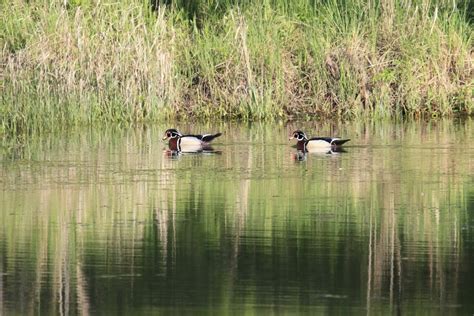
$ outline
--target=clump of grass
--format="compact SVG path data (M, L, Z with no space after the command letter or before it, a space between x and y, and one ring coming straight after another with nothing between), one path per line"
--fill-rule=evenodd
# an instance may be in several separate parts
M295 117L336 116L341 118L426 116L449 116L474 113L472 41L473 29L463 1L390 1L332 0L323 2L306 0L249 2L245 1L178 1L167 4L159 1L145 2L141 1L119 2L78 0L53 3L13 0L0 2L2 25L0 29L2 86L0 129L6 132L34 131L40 129L59 128L64 125L148 121L172 118L236 119L255 120Z
M171 44L174 34L169 21L161 11L153 15L141 4L127 5L112 3L83 9L80 5L72 10L40 3L29 4L18 1L9 6L3 6L5 17L11 16L15 19L23 18L29 32L21 37L30 39L22 46L13 40L6 41L2 54L2 63L4 72L3 117L2 124L5 129L25 128L38 122L57 124L80 122L125 121L138 121L147 118L154 118L168 114L169 109L163 105L169 101L174 89L172 70L174 64ZM3 34L3 38L9 39L9 34Z

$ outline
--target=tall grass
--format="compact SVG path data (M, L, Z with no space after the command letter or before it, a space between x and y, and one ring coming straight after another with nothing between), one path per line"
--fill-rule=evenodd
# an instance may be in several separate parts
M118 1L67 0L54 2L40 1L2 0L0 4L1 25L0 30L2 84L1 88L0 129L4 132L36 131L46 128L60 128L67 124L151 121L172 118L239 119L256 120L276 118L336 116L341 118L422 116L426 115L447 116L474 113L473 86L473 30L470 18L466 13L468 1L373 1L351 0L239 1L202 0L198 1Z

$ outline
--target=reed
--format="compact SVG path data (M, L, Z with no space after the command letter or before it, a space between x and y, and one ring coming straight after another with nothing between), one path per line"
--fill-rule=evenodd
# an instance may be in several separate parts
M2 89L0 109L0 133L16 133L60 129L66 125L142 122L169 119L225 119L258 120L299 117L337 117L347 119L375 117L451 116L474 113L472 44L473 30L468 1L387 1L337 0L321 1L299 0L292 1L268 0L259 2L203 0L199 1L118 1L66 0L61 2L2 0L0 6L2 25L0 29Z

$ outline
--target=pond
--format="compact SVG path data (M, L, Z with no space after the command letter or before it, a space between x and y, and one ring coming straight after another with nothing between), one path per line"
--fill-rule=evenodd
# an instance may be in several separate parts
M0 155L0 314L94 314L211 313L406 314L474 314L474 125L473 120L399 123L356 122L327 124L312 122L281 124L198 124L160 125L115 129L111 128L87 129L34 138L18 146L4 146ZM213 143L214 151L197 154L171 154L162 140L163 132L170 127L179 127L181 131L197 133L223 132ZM315 136L341 136L351 138L342 152L301 154L287 138L297 128Z

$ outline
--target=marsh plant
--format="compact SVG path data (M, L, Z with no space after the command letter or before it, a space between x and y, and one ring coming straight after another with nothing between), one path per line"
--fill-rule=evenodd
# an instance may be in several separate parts
M256 120L299 117L378 118L469 115L474 112L472 42L473 30L468 1L431 1L293 0L235 1L230 0L170 1L104 1L82 0L47 1L0 0L0 53L1 77L0 129L5 133L57 129L67 125L119 122L157 121L170 118L225 119Z

